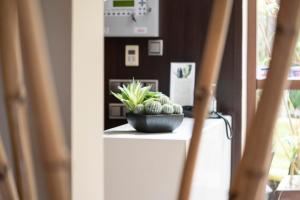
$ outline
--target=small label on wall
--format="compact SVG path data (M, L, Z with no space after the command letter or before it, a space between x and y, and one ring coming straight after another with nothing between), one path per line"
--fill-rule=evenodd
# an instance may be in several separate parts
M134 27L134 33L139 34L147 34L148 32L148 31L147 27Z

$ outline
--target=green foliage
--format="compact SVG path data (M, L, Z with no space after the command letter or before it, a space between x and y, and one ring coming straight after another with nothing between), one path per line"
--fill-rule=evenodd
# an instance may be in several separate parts
M145 104L145 108L146 114L160 114L162 110L162 106L160 102L156 101L149 101Z
M133 79L132 82L127 85L122 85L122 87L118 87L120 91L120 93L111 92L114 96L124 104L128 110L130 112L138 114L162 114L160 113L167 114L182 114L183 110L181 105L177 104L172 104L169 97L159 92L150 91L151 87L149 86L143 87L140 82Z
M159 92L148 91L146 95L145 94L145 98L143 104L147 103L149 101L157 100L161 95L161 93Z
M288 92L288 99L283 101L284 109L285 107L286 117L283 116L279 117L275 130L274 149L275 154L272 162L271 173L270 171L271 177L277 177L278 172L282 173L282 169L286 169L286 165L290 165L289 174L293 174L292 171L294 171L296 162L300 167L300 158L297 156L300 155L300 118L298 118L296 112L300 107L300 91L294 91L296 90ZM279 0L258 0L257 5L257 67L268 67L272 51L272 46L274 37L277 15L279 8ZM296 45L295 52L291 64L294 65L299 65L300 61L300 39L298 38Z
M257 19L257 65L260 66L269 66L269 65L274 37L276 28L275 28L277 16L279 9L279 1L277 0L261 0L257 1L258 5L257 6L257 14L258 12ZM296 46L295 53L292 60L292 64L299 64L300 62L300 42L299 37L296 44Z
M279 5L277 0L261 0L257 1L258 5L257 6L257 14L258 12L257 19L257 65L260 66L267 66L269 65L272 48L273 41L274 37L276 21L277 14L279 9Z
M289 91L289 96L290 100L293 105L293 106L295 109L300 107L300 91L298 90L293 90Z
M160 93L158 92L154 92L150 91L151 87L149 86L143 87L141 83L140 82L133 79L131 83L127 85L128 86L124 85L122 87L118 87L121 93L117 93L111 92L113 95L125 105L129 112L134 112L136 106L140 104L144 104L145 102L157 99L160 95Z
M285 93L283 101L283 105L285 110L286 117L282 117L278 118L275 129L274 137L274 144L273 149L275 154L272 163L270 171L270 179L275 182L280 182L282 178L288 174L291 175L299 174L300 170L300 131L299 133L300 127L299 118L297 115L297 106L299 110L300 102L300 90L290 90Z

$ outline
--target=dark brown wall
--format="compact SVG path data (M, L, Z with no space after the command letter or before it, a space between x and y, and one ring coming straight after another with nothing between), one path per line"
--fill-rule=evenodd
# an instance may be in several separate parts
M159 79L159 90L165 94L169 94L169 84L170 62L183 61L199 63L202 53L211 5L211 0L184 0L160 0L160 38L163 39L164 45L164 52L163 56L148 56L147 51L148 38L105 38L105 77L106 97L105 114L106 118L105 127L107 128L124 123L124 121L116 120L108 120L108 102L112 102L116 100L111 96L109 96L108 85L108 78L131 78L133 77L137 79ZM138 44L140 47L140 67L136 68L132 67L132 68L125 67L124 62L125 44Z
M236 168L237 164L240 159L241 155L241 130L242 116L241 112L242 106L242 0L235 0L234 3L228 35L220 74L218 84L217 98L218 102L218 111L232 116L233 124L232 155L232 172L234 172Z
M108 120L108 102L112 102L116 101L113 97L109 95L108 86L108 78L129 78L133 77L137 79L159 79L159 90L165 94L169 94L169 84L170 62L182 61L189 62L195 62L198 67L201 59L212 4L212 0L160 0L160 35L164 42L164 55L155 57L147 55L147 43L149 38L137 39L139 38L105 38L105 77L106 97L105 102L106 118L105 127L109 128L125 122L118 120ZM234 6L229 33L218 86L217 97L219 110L225 114L230 114L233 118L233 128L234 132L233 147L233 167L240 156L241 110L241 57L242 53L241 49L242 7L242 0L236 0ZM140 45L140 67L136 68L128 68L124 66L124 59L125 44L136 44Z

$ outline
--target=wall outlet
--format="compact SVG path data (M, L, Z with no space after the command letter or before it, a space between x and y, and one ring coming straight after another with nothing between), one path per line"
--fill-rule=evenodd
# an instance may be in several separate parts
M126 119L126 115L127 111L126 106L125 108L124 104L120 103L110 103L109 106L109 119Z
M137 45L126 45L125 50L125 66L132 67L138 67L139 65L139 46Z
M149 40L148 43L148 55L151 56L162 56L163 54L163 40Z

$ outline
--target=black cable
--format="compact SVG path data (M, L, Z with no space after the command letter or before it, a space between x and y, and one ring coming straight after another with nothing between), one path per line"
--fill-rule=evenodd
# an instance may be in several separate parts
M215 111L213 111L212 113L211 111L209 118L214 119L223 119L225 124L226 132L226 136L228 140L231 140L233 136L233 133L232 128L228 120L219 113ZM229 132L228 130L229 128Z

